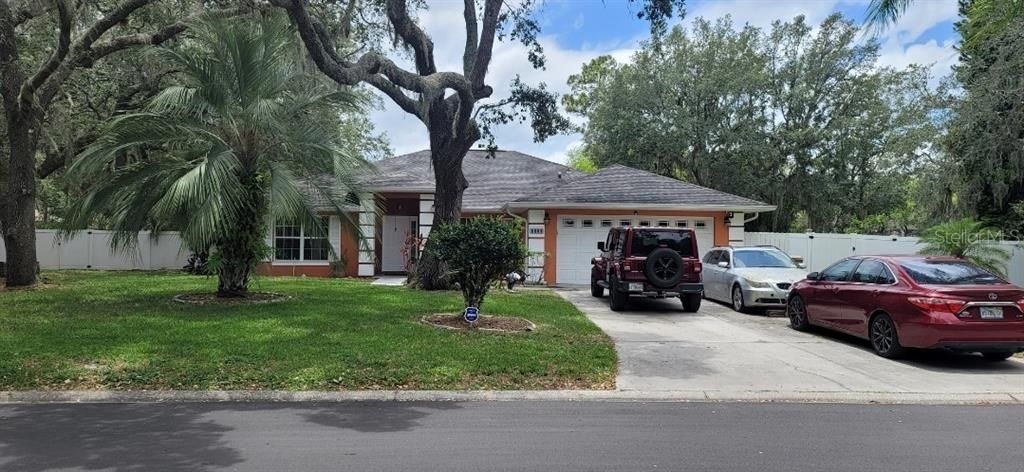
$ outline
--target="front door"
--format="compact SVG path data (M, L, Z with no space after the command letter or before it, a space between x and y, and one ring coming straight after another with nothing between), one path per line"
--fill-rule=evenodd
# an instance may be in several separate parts
M403 249L413 236L417 234L417 216L385 215L383 219L381 246L381 271L386 273L393 272L397 273L406 271L406 258L403 254Z

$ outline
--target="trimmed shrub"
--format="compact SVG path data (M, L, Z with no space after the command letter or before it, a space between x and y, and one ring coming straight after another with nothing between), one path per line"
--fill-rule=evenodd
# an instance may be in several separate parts
M505 275L515 270L521 269L527 256L521 223L517 221L508 222L497 218L479 217L454 225L445 225L434 228L429 237L431 241L428 250L448 267L450 279L458 284L462 292L466 306L480 307L489 288L495 281L503 280Z

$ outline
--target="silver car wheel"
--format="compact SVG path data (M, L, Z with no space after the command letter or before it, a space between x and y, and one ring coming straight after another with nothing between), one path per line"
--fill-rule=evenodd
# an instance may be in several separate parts
M739 286L734 286L732 293L732 302L734 310L738 312L743 312L744 306L742 291Z

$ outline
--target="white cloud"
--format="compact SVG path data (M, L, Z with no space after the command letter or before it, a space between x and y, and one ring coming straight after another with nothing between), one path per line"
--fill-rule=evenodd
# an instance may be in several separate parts
M515 42L496 43L487 83L495 87L494 100L507 96L508 86L518 73L526 84L546 83L551 90L560 93L567 92L567 76L578 72L583 64L600 55L611 54L618 60L627 60L642 38L617 38L611 31L607 40L599 43L587 43L575 48L562 47L554 36L542 36L540 40L547 57L547 70L534 70L528 61L526 48ZM933 64L933 76L945 75L957 59L953 40L938 40L919 41L920 36L939 23L956 19L956 2L952 0L936 1L920 0L912 6L895 26L884 32L878 38L882 45L880 64L901 67L912 63ZM866 9L867 0L717 0L688 3L688 20L700 16L711 19L730 13L737 24L749 23L756 26L767 27L776 19L790 19L799 14L805 15L810 23L818 23L841 6ZM420 16L420 23L434 41L437 64L440 70L461 71L461 56L466 33L462 17L462 2L438 2ZM512 123L495 130L499 147L517 150L558 162L564 162L566 151L581 140L580 135L556 136L543 143L534 143L532 131L527 124ZM372 115L377 127L387 133L396 152L403 153L428 148L428 137L423 124L385 99L385 108ZM401 63L411 66L409 58L400 58ZM576 19L582 24L582 12ZM571 30L560 34L572 34Z

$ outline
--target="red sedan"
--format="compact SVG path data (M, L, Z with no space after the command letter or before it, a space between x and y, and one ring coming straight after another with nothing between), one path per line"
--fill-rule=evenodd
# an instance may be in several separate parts
M794 329L805 331L814 326L821 326L869 340L876 353L885 358L897 358L909 348L942 348L983 354L988 359L1003 360L1024 349L1024 290L964 260L948 257L920 256L854 256L839 261L821 272L815 272L793 285L787 304L787 314Z

